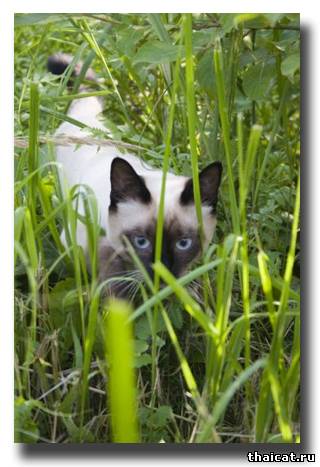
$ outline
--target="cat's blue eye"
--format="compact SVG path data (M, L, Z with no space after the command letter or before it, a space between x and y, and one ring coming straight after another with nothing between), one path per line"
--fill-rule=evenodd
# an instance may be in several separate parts
M146 237L141 235L142 236L135 236L133 240L136 247L140 249L145 249L149 247L150 246L150 242Z
M182 250L186 250L190 248L192 244L192 239L190 238L183 238L176 242L176 245L177 249Z

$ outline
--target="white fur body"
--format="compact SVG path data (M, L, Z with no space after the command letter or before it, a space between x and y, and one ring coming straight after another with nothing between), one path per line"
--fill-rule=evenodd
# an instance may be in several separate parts
M61 165L60 178L63 185L66 189L78 184L88 185L94 192L98 203L100 226L105 230L108 243L116 250L121 249L121 232L126 229L141 225L147 225L151 218L157 217L158 206L162 181L162 171L151 168L134 155L129 153L124 154L114 146L100 147L92 145L68 146L58 145L56 150L57 160ZM112 220L108 215L111 187L110 176L111 162L116 157L120 157L129 162L136 172L144 178L146 185L152 196L152 206L146 206L133 201L118 204L119 215L116 225L112 225ZM195 209L193 205L182 208L179 204L179 197L188 178L168 173L166 182L165 215L166 219L181 217L182 224L193 226L198 225ZM67 115L93 128L105 129L98 116L102 111L102 105L99 99L95 97L87 97L73 101ZM56 136L62 135L78 137L91 136L90 132L82 129L68 122L63 122L57 131ZM210 242L215 226L215 218L209 214L211 208L203 206L203 217L207 219L204 225L206 243ZM78 221L77 230L77 241L85 250L87 245L85 225ZM83 215L83 208L80 202L79 210ZM65 242L63 233L61 239Z

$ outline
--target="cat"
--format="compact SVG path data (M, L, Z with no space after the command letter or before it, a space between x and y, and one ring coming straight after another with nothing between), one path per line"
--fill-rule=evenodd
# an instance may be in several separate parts
M99 223L106 235L101 237L99 252L99 281L112 278L130 275L141 278L128 253L124 237L129 241L149 275L153 277L152 265L155 253L155 235L162 179L162 171L149 166L133 154L120 152L116 146L99 147L93 145L83 144L79 146L57 145L56 152L57 161L62 165L62 171L60 177L63 185L70 187L80 184L88 185L93 191L96 197L99 210ZM163 240L161 260L176 278L182 276L200 255L202 250L200 239L199 226L194 202L192 178L174 174L169 172L167 176L165 198ZM203 249L207 248L215 230L216 222L216 208L223 165L217 161L211 163L199 173L199 177L203 223ZM102 101L99 97L91 96L74 100L69 107L68 116L83 123L88 127L106 130L99 117L103 109ZM56 131L57 138L91 136L90 130L84 130L65 120ZM71 63L72 57L59 53L48 58L48 70L55 74L62 74ZM125 296L130 287L120 279L109 286L108 293L112 295ZM76 234L78 243L86 252L88 248L86 226L78 220ZM90 68L84 77L88 80L95 81L94 73ZM78 76L82 66L80 62L75 68L73 75ZM66 244L65 233L62 231L62 241ZM85 214L80 202L79 209L80 213Z

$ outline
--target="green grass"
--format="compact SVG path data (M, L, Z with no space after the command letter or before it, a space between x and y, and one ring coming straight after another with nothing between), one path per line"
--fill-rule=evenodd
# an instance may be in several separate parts
M109 366L107 392L110 405L112 433L112 442L136 443L139 442L139 434L137 416L137 393L134 371L134 351L132 323L127 322L131 312L130 307L126 302L111 301L106 311L106 360Z
M16 15L15 42L15 131L17 144L15 154L15 432L16 442L135 442L212 443L296 442L300 439L299 414L300 363L299 224L300 195L299 166L299 35L297 15L152 14L148 15L31 15ZM138 156L164 172L156 237L155 282L147 277L133 304L103 302L97 277L99 228L96 201L89 187L81 194L75 186L64 198L58 178L51 135L62 120L71 121L65 114L72 97L77 97L81 79L75 81L72 92L66 88L75 60L63 78L50 76L45 68L47 57L58 49L84 60L86 67L93 66L102 83L85 94L104 96L107 135L93 130L93 138L106 137L136 147ZM193 269L177 281L160 261L166 176L168 170L193 177L200 231L202 226L198 172L214 160L222 160L224 171L218 207L218 222L214 241ZM77 214L73 206L82 196L89 241L90 274L82 251L76 243ZM60 230L66 230L67 249L60 243ZM132 251L137 267L145 271ZM167 286L159 289L160 278ZM72 121L81 128L84 123Z

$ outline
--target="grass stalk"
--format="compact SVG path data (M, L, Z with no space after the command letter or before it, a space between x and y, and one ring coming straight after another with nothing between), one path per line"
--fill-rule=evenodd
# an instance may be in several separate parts
M164 218L165 214L164 210L165 206L166 186L167 175L169 168L169 162L171 150L171 144L175 111L175 98L178 87L178 75L180 63L180 60L177 60L175 67L171 103L165 139L165 149L163 159L161 188L159 201L158 214L156 228L155 258L155 262L161 261L162 242L163 238ZM159 287L159 279L157 273L155 275L155 290L157 291Z
M245 368L249 367L251 363L251 341L250 318L250 289L249 270L247 222L247 211L246 207L248 194L259 142L262 130L260 126L254 125L251 129L245 159L244 161L243 143L242 115L238 115L237 122L238 152L239 180L239 199L240 221L242 241L240 250L241 254L242 264L241 278L242 282L241 286L243 305L243 312L245 320ZM247 402L246 409L246 417L248 418L251 405L253 401L253 393L249 379L246 383ZM249 420L247 425L250 426Z
M96 333L97 320L100 301L100 296L102 285L95 290L93 297L92 295L88 316L88 325L84 345L84 355L82 373L81 397L80 408L80 430L83 430L85 413L86 403L88 394L89 374L93 346L95 341Z
M230 257L228 258L229 243L227 238L224 245L218 248L218 255L222 260L217 269L217 287L216 306L215 327L217 330L217 335L214 340L209 356L208 363L209 371L207 371L207 384L209 389L209 393L213 410L219 392L222 379L222 369L224 364L226 353L226 331L228 324L230 311L234 272L236 264L236 260L238 252L239 241L238 237L233 236L231 239L232 240Z
M220 41L217 41L215 45L214 54L214 64L216 79L218 102L220 119L226 159L230 206L232 221L233 231L238 234L240 231L240 227L238 209L234 184L234 181L232 165L232 149L230 135L230 126L228 114L228 107L225 88L225 81L223 69L223 56Z
M188 132L191 156L192 174L194 199L201 240L203 240L203 229L202 208L199 178L198 159L198 154L196 138L196 110L194 84L194 68L192 50L192 14L185 14L183 23L185 44L186 60L186 93L188 122Z
M127 320L131 313L131 309L127 302L116 300L111 300L106 309L106 360L109 366L108 391L108 397L111 413L112 439L114 443L138 443L140 438L137 417L137 400L135 376L133 367L134 363L134 357L133 334L132 327Z
M30 110L29 133L29 143L28 166L28 173L30 174L37 170L39 164L38 157L38 143L39 121L39 104L40 106L38 86L37 83L31 83L30 90ZM35 176L31 178L28 187L28 206L30 213L32 221L35 226L36 222L36 207L35 205L37 197L36 194L36 188L38 184L38 171Z

